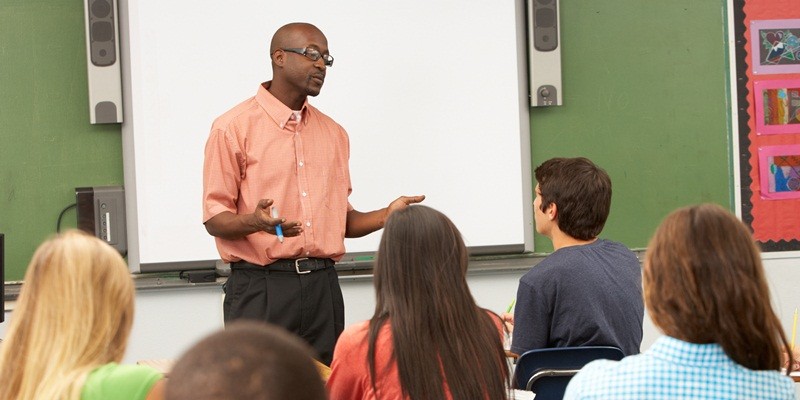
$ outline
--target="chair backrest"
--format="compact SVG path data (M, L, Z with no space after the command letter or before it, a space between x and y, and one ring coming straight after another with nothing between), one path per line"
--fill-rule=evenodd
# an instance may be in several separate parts
M522 354L517 361L514 373L513 384L515 388L533 391L536 395L536 400L562 399L564 392L569 381L582 367L591 361L598 359L620 360L625 356L619 348L607 346L586 346L582 347L572 347L537 349L528 351Z

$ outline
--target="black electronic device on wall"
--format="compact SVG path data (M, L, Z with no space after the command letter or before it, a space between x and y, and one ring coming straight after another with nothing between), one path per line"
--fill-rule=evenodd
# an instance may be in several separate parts
M127 240L124 189L120 186L101 186L99 187L86 187L76 188L77 218L77 224L78 228L96 236L115 248L122 254L127 254Z

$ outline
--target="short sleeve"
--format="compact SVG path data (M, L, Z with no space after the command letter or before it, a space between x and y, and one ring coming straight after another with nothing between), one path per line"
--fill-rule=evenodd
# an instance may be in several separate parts
M212 130L205 146L203 172L203 223L223 211L236 212L236 202L239 195L239 187L244 176L244 165L245 161L242 150L234 136L227 132L219 130Z
M528 350L548 347L552 311L550 294L542 292L541 282L534 283L539 287L529 284L524 277L519 283L514 315L514 329L511 350L515 353L521 355ZM542 279L538 276L533 279Z
M86 400L114 399L123 400L144 400L156 382L163 378L162 374L151 367L136 365L120 365L112 363L100 367L91 372L87 378L82 390L81 399Z

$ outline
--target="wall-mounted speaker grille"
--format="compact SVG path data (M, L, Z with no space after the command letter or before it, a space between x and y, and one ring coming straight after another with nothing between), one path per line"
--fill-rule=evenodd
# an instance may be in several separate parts
M562 104L563 94L561 90L561 56L559 22L559 0L527 0L530 84L531 95L531 106L535 107L544 106L554 106Z
M122 95L119 56L117 11L116 0L85 0L87 67L89 87L89 101L90 121L95 124L106 123L122 123Z
M533 3L534 24L533 28L534 44L535 48L540 51L553 51L558 47L557 4L556 0L535 0Z
M90 53L92 64L99 66L106 66L111 65L116 62L116 52L114 15L112 7L111 0L88 0L89 3L90 39L89 43L91 48Z

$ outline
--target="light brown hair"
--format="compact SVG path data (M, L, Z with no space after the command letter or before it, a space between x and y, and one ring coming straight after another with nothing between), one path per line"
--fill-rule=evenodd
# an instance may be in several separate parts
M386 224L376 257L374 278L377 302L375 312L369 324L368 360L373 387L378 392L376 385L375 345L382 326L389 322L392 328L393 360L397 363L403 394L412 399L444 399L444 382L454 399L505 399L507 395L508 371L501 339L497 326L488 313L477 306L466 283L468 256L465 245L457 228L444 214L426 206L416 205L392 213Z
M719 343L729 357L742 366L755 370L779 370L782 364L780 355L789 346L781 325L771 306L769 292L759 252L748 228L728 211L715 204L703 204L679 209L669 214L657 229L649 244L645 259L643 279L645 303L652 320L665 334L692 343Z

